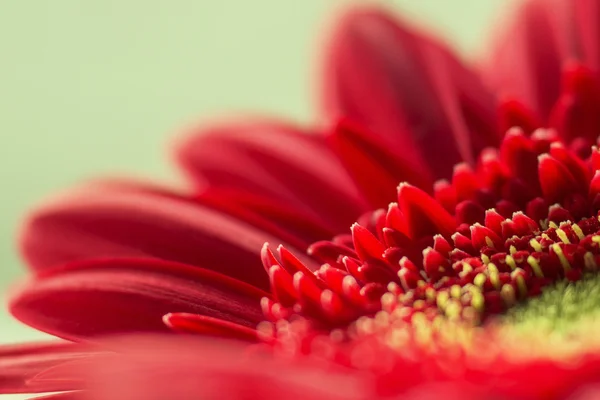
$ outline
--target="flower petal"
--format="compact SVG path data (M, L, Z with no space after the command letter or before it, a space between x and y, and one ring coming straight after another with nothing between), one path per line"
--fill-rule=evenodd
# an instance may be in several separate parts
M248 284L209 270L183 264L154 259L99 259L75 263L41 271L20 289L12 299L10 306L11 313L21 321L37 329L63 338L76 339L109 333L144 331L164 331L168 329L161 319L169 312L184 312L204 315L249 327L253 327L263 319L259 303L261 298L268 294Z
M334 236L337 232L325 226L323 222L309 213L298 209L284 202L280 202L275 199L235 188L223 188L209 187L200 194L198 199L201 203L221 211L226 214L236 217L299 248L306 248L311 244L317 241Z
M560 42L560 33L556 14L560 14L554 0L531 0L522 2L515 14L508 20L504 30L499 35L490 57L485 66L484 74L491 86L499 91L501 95L522 100L543 118L548 116L553 105L559 94L560 88L561 66L565 48Z
M351 400L369 398L364 396L365 390L361 386L362 380L337 372L332 364L327 368L316 362L296 360L292 362L274 359L262 354L248 353L247 348L234 342L199 340L192 337L181 336L166 338L165 337L126 337L121 344L120 356L105 359L91 371L93 380L89 392L91 400L143 399L148 400L181 399L282 399L288 400L313 399Z
M380 147L394 148L401 152L405 162L421 170L431 169L434 177L450 177L454 163L462 161L474 163L476 154L485 146L497 144L499 137L495 129L496 113L492 96L486 92L476 76L462 65L443 45L408 28L397 21L386 11L374 7L354 9L342 18L335 30L332 41L325 58L324 83L324 107L328 118L348 117L379 135Z
M238 324L223 320L196 314L182 313L169 313L162 318L167 326L176 331L184 333L190 333L227 338L236 339L253 342L258 340L258 330L246 327Z
M268 289L268 280L262 268L258 254L265 240L279 244L282 240L233 217L186 197L146 191L138 188L95 186L87 185L73 191L56 200L37 209L28 219L21 234L21 251L32 268L39 270L67 262L96 257L154 257L208 268L260 287Z
M0 393L4 394L11 393L36 393L75 389L79 388L65 381L59 382L33 382L32 379L41 372L61 364L86 357L92 354L87 346L59 341L54 342L34 343L11 345L0 346Z
M574 27L577 31L580 47L581 45L581 57L587 64L590 67L596 71L596 73L600 73L600 3L595 0L575 0L571 1L574 11L573 15Z
M347 227L367 206L342 166L325 144L323 138L284 124L268 121L249 121L210 126L196 130L178 146L177 157L180 164L196 182L214 187L236 188L275 199L303 212L309 212L323 221L326 226L338 231Z
M336 151L356 182L362 189L373 208L385 207L396 198L396 187L399 182L406 181L425 190L431 190L432 180L426 171L420 171L403 161L403 154L393 149L383 147L375 135L369 134L349 121L341 120L328 136L328 140Z

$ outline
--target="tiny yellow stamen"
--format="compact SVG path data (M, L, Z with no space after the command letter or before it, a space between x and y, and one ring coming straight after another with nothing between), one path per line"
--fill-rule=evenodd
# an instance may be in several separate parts
M512 269L510 270L515 270L517 267L517 265L514 258L513 259L512 255L507 255L505 258L505 263Z
M501 296L505 302L505 304L509 307L513 306L516 302L516 296L515 291L512 285L508 284L504 284L502 287L501 292L500 291Z
M541 278L544 277L542 270L537 259L531 255L527 257L527 262L531 267L533 271L536 276Z
M519 293L520 297L524 298L527 294L527 288L525 280L523 276L520 272L523 272L523 270L519 268L518 269L512 272L511 275L513 279L515 279Z
M426 305L426 302L423 300L419 300L421 299L417 300L413 303L413 307L415 310L419 310L419 311L424 309Z
M559 227L555 222L551 221L549 223L549 227L551 228L558 229Z
M459 274L459 278L460 276L461 278L473 271L473 269L470 264L469 264L466 262L462 262L462 270Z
M481 313L484 311L485 307L485 303L483 294L481 292L473 291L472 292L471 306L476 310Z
M530 245L535 251L540 252L543 250L543 249L540 243L534 238L532 239L531 239L529 243Z
M568 261L561 248L559 244L555 243L551 246L555 254L557 255L564 270L567 271L571 270L571 266Z
M481 254L481 258L482 262L486 265L489 264L490 260L488 256L484 254Z
M579 239L581 240L585 238L585 236L581 228L576 224L573 224L571 225L573 230Z
M552 241L552 240L546 233L542 233L541 237L547 240Z
M473 283L477 286L481 288L485 283L487 279L487 277L482 273L478 273L474 279Z
M509 247L509 251L511 255L515 254L517 251L516 247L513 245L512 245Z
M436 299L436 303L439 309L444 311L447 306L450 297L448 291L438 292Z
M436 298L436 293L435 289L431 288L427 288L425 292L426 298L430 301L434 301Z
M565 244L571 244L571 243L564 230L559 228L559 229L556 230L557 235L561 241Z
M487 236L485 238L486 245L491 248L495 248L495 246L492 240Z
M456 299L460 298L462 290L461 286L459 285L453 285L450 290L450 293L451 297Z
M445 310L445 314L450 320L454 320L458 318L459 318L460 314L461 314L462 308L459 303L455 300L451 300Z

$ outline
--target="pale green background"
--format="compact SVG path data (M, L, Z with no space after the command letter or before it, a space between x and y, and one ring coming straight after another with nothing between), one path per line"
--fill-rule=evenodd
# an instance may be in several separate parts
M240 110L267 113L307 122L313 114L315 56L323 26L333 10L345 2L320 0L176 0L172 1L112 0L0 0L0 179L2 186L0 209L0 286L4 287L23 273L13 245L18 222L27 209L45 195L90 176L124 173L167 179L174 179L174 170L169 165L165 147L171 137L187 124L217 113ZM485 50L485 39L511 1L504 0L396 0L385 2L443 35L469 56ZM4 318L0 319L0 341L5 342L36 336Z

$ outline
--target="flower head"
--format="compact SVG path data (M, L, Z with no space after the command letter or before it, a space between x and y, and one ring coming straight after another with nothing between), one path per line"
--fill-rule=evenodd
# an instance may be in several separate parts
M17 366L25 353L36 361L14 374L3 390L94 389L68 395L85 398L163 398L167 394L193 393L196 398L239 397L250 381L256 398L371 398L397 396L422 399L442 391L457 398L556 398L597 395L600 346L596 336L600 256L600 152L597 147L600 128L600 89L596 25L600 4L592 1L526 1L496 48L483 81L436 39L406 27L387 12L376 8L355 9L343 16L333 34L324 69L324 112L333 127L315 136L281 123L257 121L206 130L187 139L178 151L178 159L195 184L192 192L181 193L146 185L111 181L86 185L38 209L29 219L22 234L22 248L33 274L10 301L13 314L26 324L66 339L96 344L39 347L8 353L7 360ZM106 339L106 334L151 333L164 335ZM231 343L205 341L207 336L231 339ZM191 337L167 334L174 331L197 334ZM225 384L229 378L245 384Z

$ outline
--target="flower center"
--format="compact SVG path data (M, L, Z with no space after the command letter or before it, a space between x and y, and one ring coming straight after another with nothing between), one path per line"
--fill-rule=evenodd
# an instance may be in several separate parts
M272 297L263 299L262 306L266 319L276 326L299 318L317 328L328 331L363 326L366 317L370 323L396 321L406 322L443 320L465 326L479 326L491 316L504 313L529 298L540 295L543 289L563 281L574 282L596 271L600 262L600 223L598 217L600 204L600 151L589 143L586 151L579 141L565 144L554 130L539 129L528 135L515 127L506 134L499 148L483 150L475 169L463 164L456 165L451 181L437 181L431 192L403 183L398 187L398 201L390 204L387 210L377 210L361 217L348 234L314 244L308 252L317 262L317 266L306 266L281 246L274 254L266 244L262 251L263 263L271 280ZM516 321L512 313L504 321Z
M571 335L576 332L580 322L592 319L597 320L600 312L600 275L588 273L580 280L575 282L561 281L544 289L539 297L533 297L507 311L506 315L499 318L497 322L502 325L509 325L514 329L526 331L549 332L564 335Z

